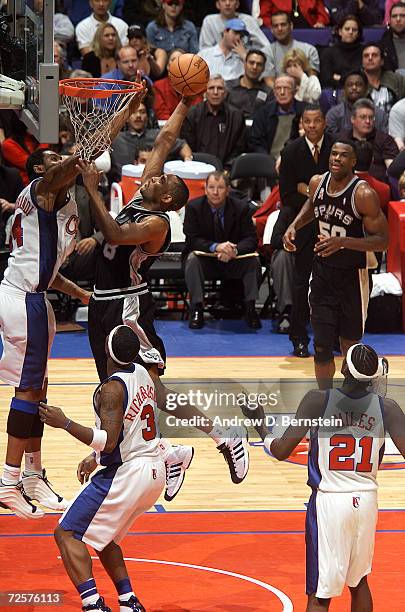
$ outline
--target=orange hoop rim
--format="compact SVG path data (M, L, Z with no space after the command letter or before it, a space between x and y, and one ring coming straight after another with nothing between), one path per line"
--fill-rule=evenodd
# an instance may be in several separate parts
M139 91L142 87L141 83L115 79L93 78L70 78L59 81L59 94L70 97L79 98L94 98L99 99L108 98L117 95L133 94ZM120 89L110 88L100 89L96 86L105 85L120 85Z

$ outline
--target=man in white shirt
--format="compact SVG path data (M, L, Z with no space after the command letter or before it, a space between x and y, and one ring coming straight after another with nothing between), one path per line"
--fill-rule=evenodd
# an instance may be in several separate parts
M79 50L83 56L91 50L91 44L97 29L100 23L107 22L113 25L116 29L119 35L122 45L128 45L127 35L128 25L125 21L112 15L109 11L111 0L89 0L89 4L92 10L92 14L78 23L76 27L76 37Z
M397 102L392 108L389 114L389 133L394 139L400 150L405 149L405 98Z
M292 35L293 25L290 15L283 11L278 11L271 16L271 31L275 39L271 46L273 54L273 59L275 72L273 76L279 76L282 72L282 65L285 54L292 49L301 49L308 58L313 74L319 73L320 67L320 61L318 51L313 45L300 41L294 39Z
M244 40L248 35L245 23L240 18L234 18L225 22L225 28L219 43L213 46L202 49L199 54L207 63L211 74L220 74L225 81L236 79L244 74L244 62L247 54L247 50L244 44Z
M217 0L216 6L220 13L208 15L204 18L201 28L199 42L200 50L207 47L211 47L220 42L222 34L225 28L225 24L228 20L237 18L243 21L246 27L248 34L248 40L247 45L249 49L257 49L262 50L265 54L267 59L263 77L267 85L272 86L274 80L272 77L274 70L271 50L269 41L266 36L259 27L257 20L248 14L238 12L239 4L239 0Z

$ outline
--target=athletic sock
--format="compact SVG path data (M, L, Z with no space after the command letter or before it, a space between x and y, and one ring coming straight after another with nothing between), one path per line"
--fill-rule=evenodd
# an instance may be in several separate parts
M134 593L132 589L131 583L129 578L125 578L115 583L115 585L118 595L119 602L127 602Z
M2 476L1 481L4 485L17 485L20 480L20 474L21 470L20 466L12 466L5 463L3 468L3 472Z
M24 475L27 476L38 474L38 475L42 475L41 450L33 452L25 452L25 464Z
M97 602L100 597L99 593L98 593L95 581L93 578L91 578L76 587L79 594L82 600L83 606L94 604Z

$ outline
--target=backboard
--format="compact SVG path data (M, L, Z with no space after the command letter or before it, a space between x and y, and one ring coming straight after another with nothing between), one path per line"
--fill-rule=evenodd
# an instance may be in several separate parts
M25 103L21 111L20 118L27 126L31 133L42 143L53 143L58 142L59 112L59 96L58 92L59 74L59 65L53 62L54 49L54 0L7 0L8 25L0 19L0 37L1 73L18 80L24 81L26 86Z

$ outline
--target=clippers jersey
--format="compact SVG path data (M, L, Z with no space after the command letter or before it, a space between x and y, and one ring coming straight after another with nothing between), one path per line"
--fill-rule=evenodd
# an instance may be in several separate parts
M120 225L126 222L138 223L150 216L157 216L165 219L168 225L168 231L164 245L159 253L149 254L143 250L141 245L111 245L104 241L97 260L95 288L93 296L95 300L104 300L117 299L132 295L142 295L148 293L147 273L154 261L168 249L171 239L169 215L160 211L150 211L142 207L142 196L138 196L120 212L116 219Z
M327 237L342 236L357 238L363 238L365 234L361 215L357 212L355 204L355 194L360 184L368 184L355 175L342 191L332 194L328 192L331 176L330 172L326 172L322 177L314 195L314 213L319 225L319 234ZM366 253L344 248L325 258L317 258L324 264L339 268L366 268Z
M132 364L132 370L116 372L94 390L93 405L95 413L96 425L100 429L101 422L97 403L102 385L111 380L118 380L123 384L125 392L123 408L123 423L116 447L111 453L97 453L97 462L104 466L122 464L138 457L159 457L161 453L159 446L160 438L155 417L157 408L156 401L156 394L153 382L146 370L140 364Z
M60 209L49 212L38 206L36 196L35 185L42 179L38 178L31 182L19 195L16 202L11 233L12 246L10 255L2 284L29 293L46 291L52 283L62 263L74 251L78 222L78 215L76 202L68 195L65 205Z
M335 424L330 427L325 425L311 429L310 449L308 459L308 485L314 489L326 492L351 492L377 490L377 472L383 457L385 446L385 431L383 419L383 406L382 399L376 394L368 393L356 398L346 395L341 389L330 389L326 395L326 405L323 418L328 419L335 418ZM337 418L342 420L342 426L336 423Z

